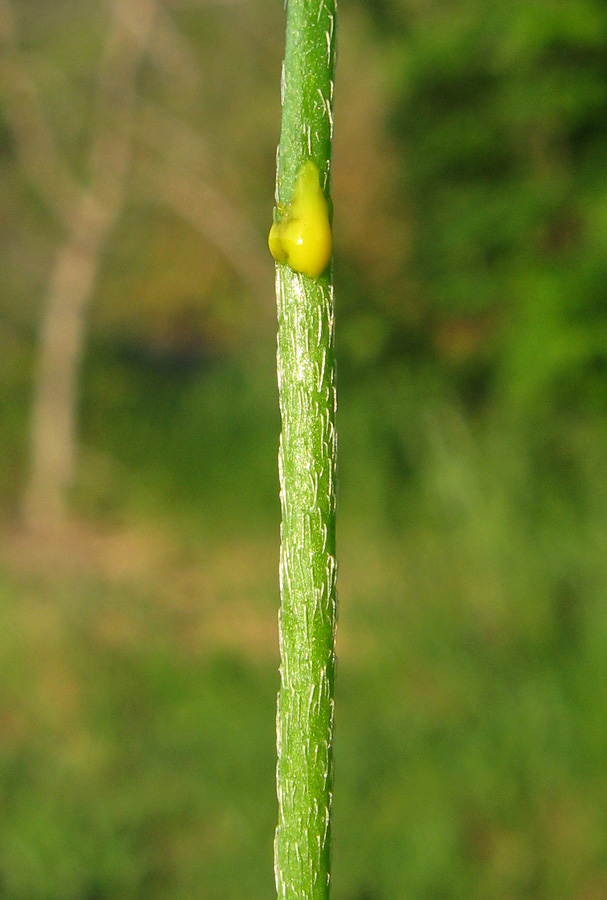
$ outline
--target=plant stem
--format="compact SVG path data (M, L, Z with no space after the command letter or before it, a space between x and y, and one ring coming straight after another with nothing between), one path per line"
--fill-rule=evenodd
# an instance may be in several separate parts
M336 606L335 516L336 400L334 360L334 301L331 264L318 279L294 271L287 264L276 264L276 287L278 310L278 377L282 426L279 457L282 516L280 572L281 598L280 623L281 676L277 720L277 784L279 818L275 841L275 873L279 900L326 900L330 889L330 818L333 770L332 751L333 726ZM284 207L292 198L296 174L304 161L311 159L319 168L321 185L328 198L330 190L333 80L335 59L335 0L289 0L283 84L283 107L276 190L277 205Z

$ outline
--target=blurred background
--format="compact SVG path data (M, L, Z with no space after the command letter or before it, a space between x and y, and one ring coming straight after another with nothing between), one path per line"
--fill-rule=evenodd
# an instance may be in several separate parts
M0 896L12 900L254 900L273 896L272 843L275 820L274 719L277 686L278 433L273 266L264 241L271 219L284 35L284 6L267 0L0 0ZM333 900L605 900L607 889L607 18L600 0L436 0L355 0L341 7L334 177L340 459L339 546L340 566Z

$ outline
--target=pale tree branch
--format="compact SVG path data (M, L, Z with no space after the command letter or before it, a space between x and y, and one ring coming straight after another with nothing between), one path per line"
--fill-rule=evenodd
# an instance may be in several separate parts
M200 175L196 164L208 157L207 147L197 132L176 118L166 116L151 104L147 104L138 114L138 136L147 147L156 153L159 159L140 162L139 171L145 186L145 192L190 224L202 237L222 255L239 279L265 307L271 277L262 240L247 218L223 193L212 186Z
M249 0L166 0L168 7L178 10L189 10L203 7L207 8L242 5L248 4Z
M220 253L243 284L264 306L271 290L271 278L258 235L251 227L246 217L228 202L223 194L212 187L198 176L185 171L178 172L169 167L162 168L152 163L145 163L139 168L149 196L156 198L159 203L176 214L201 234L204 239Z
M174 84L178 85L181 93L185 90L195 90L201 87L202 78L198 60L187 39L178 29L162 3L157 2L155 13L156 26L150 40L149 52L159 69L168 75Z
M82 189L65 164L42 112L35 83L29 74L27 60L19 47L13 13L9 0L0 0L0 95L3 100L8 123L14 136L16 149L22 166L28 178L58 221L68 227L79 201Z
M134 145L133 126L137 92L137 77L141 60L145 52L152 31L157 5L155 0L111 0L112 25L100 66L97 87L96 109L90 147L89 164L93 194L101 200L114 218L124 199L126 175L128 171Z
M198 130L176 116L166 113L153 103L148 102L139 105L137 116L137 136L139 143L158 157L163 165L178 169L185 168L194 173L208 171L213 161L212 152L208 143Z

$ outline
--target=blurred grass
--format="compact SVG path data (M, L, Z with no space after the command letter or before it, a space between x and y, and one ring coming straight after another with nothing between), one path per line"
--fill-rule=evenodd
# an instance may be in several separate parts
M102 558L115 571L121 544L73 530L51 552L14 540L10 563L4 560L2 582L2 770L3 820L0 842L0 870L4 897L107 897L223 895L231 881L233 891L262 896L271 889L271 836L273 823L275 648L270 637L275 616L257 583L249 595L252 619L243 615L242 587L254 576L250 571L226 585L209 571L172 563L165 572L149 560L157 546L128 545L128 576L121 581L94 573ZM263 561L253 571L268 580Z
M338 898L453 898L457 900L598 900L607 889L606 703L607 695L605 466L598 423L569 418L530 432L495 418L473 421L447 394L404 378L392 384L403 424L401 453L382 459L376 424L386 420L379 397L348 390L341 408L340 630L337 711L334 896ZM92 526L78 525L45 545L6 530L0 570L1 771L0 885L10 900L116 898L262 897L272 893L271 848L274 819L274 713L277 684L277 517L273 480L275 428L271 382L264 391L232 367L159 379L130 372L127 390L114 392L107 364L92 357L83 409L84 457L111 459L98 486L99 467L83 465L79 494Z

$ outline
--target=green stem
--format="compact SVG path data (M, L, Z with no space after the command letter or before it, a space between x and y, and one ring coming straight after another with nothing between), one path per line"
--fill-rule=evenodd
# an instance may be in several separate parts
M277 724L279 818L275 841L275 872L279 900L326 900L330 891L330 820L333 768L332 756L336 609L335 513L336 403L334 359L334 303L331 264L318 279L294 271L286 264L276 265L276 287L278 310L278 376L282 425L279 457L282 515L280 572L281 594L280 629L281 671ZM331 156L333 79L335 59L335 0L289 0L283 86L283 111L277 175L277 202L284 208L292 198L296 175L304 161L312 158L320 171L323 190L329 197Z

